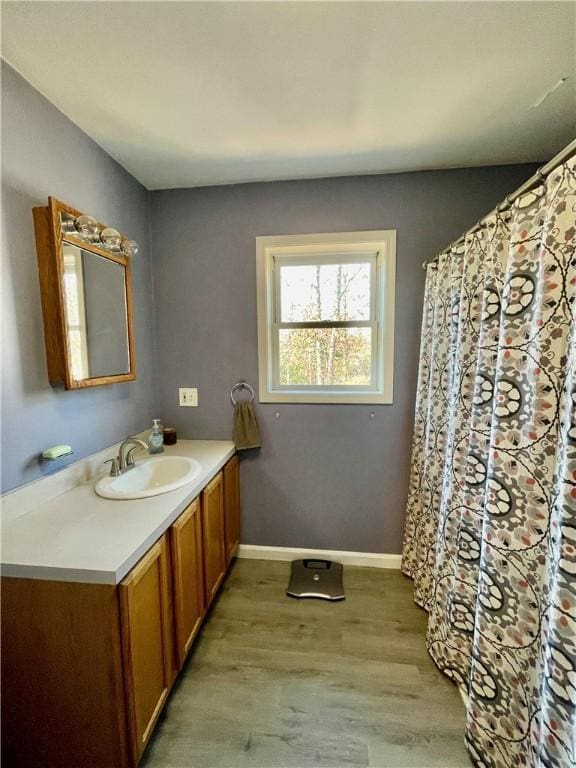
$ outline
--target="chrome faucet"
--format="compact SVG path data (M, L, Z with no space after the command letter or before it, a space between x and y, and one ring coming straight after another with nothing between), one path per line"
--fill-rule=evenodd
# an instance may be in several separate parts
M120 445L118 457L105 461L111 463L110 477L116 477L128 471L134 467L134 453L140 448L148 451L149 445L139 438L132 436L128 436ZM127 446L133 446L130 448Z
M120 446L118 458L120 474L121 473L134 467L134 459L133 455L135 451L141 448L148 452L149 445L138 437L130 436L124 440ZM129 445L133 445L133 447L127 450L126 449Z

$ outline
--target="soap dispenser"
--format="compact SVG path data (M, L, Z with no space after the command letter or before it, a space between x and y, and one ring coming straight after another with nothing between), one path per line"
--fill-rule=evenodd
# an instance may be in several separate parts
M151 454L158 454L164 452L164 441L162 424L160 419L153 419L153 426L148 438L149 452Z

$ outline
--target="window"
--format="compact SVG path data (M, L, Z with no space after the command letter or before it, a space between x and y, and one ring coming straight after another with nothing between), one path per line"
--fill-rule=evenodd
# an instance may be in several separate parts
M339 403L392 403L393 367L395 254L395 230L316 235L256 237L257 249L259 363L260 402Z

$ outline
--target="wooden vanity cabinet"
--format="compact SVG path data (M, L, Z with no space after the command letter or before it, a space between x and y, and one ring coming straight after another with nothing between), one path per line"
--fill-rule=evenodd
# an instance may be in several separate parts
M204 555L204 569L206 602L209 607L225 575L226 568L224 529L224 498L223 475L221 471L207 486L202 493L202 520Z
M225 551L226 567L230 563L239 545L240 539L240 499L239 476L239 460L237 455L234 455L225 466L223 471L224 475L224 504L225 526Z
M127 710L131 745L134 763L138 762L163 706L176 675L173 652L173 632L169 562L169 552L165 535L163 536L138 563L119 586L121 616L123 660Z
M177 675L183 664L204 617L224 577L239 536L238 460L234 456L117 586L2 577L2 761L11 768L105 768L136 768Z
M204 584L202 526L200 498L196 498L170 528L173 576L173 593L175 628L176 652L178 667L182 666L199 629L206 610Z
M2 582L2 698L2 766L13 768L102 768L133 768L127 733L121 646L120 614L116 586L3 577Z

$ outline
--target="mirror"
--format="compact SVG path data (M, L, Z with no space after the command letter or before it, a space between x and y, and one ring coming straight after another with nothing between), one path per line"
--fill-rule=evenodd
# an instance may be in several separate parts
M49 379L52 384L63 382L67 389L100 385L135 379L131 310L130 254L138 247L115 230L50 197L48 208L35 208L34 213Z
M63 246L63 273L67 342L70 353L70 363L73 376L76 380L113 375L126 374L130 369L125 280L124 268L119 264L99 255L65 242Z

